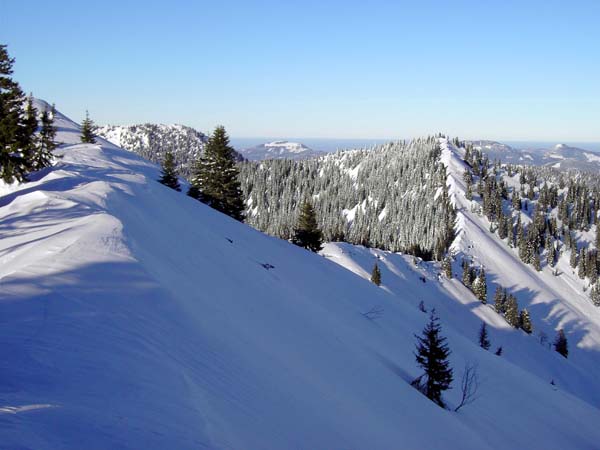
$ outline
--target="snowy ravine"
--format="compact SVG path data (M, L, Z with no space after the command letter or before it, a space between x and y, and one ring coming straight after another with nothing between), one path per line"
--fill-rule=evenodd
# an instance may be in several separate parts
M66 143L55 167L32 176L32 182L3 188L0 207L0 440L2 448L175 449L222 448L249 449L316 448L339 449L509 449L513 448L592 449L600 445L600 411L584 392L596 395L598 389L579 373L578 352L568 361L549 351L542 351L475 304L456 281L436 282L433 268L413 269L392 254L383 274L382 289L323 257L260 233L156 182L158 167L101 139L97 145L78 144L77 124L58 115L59 140ZM420 373L414 362L414 333L419 333L427 319L416 307L419 297L440 308L444 333L448 338L458 386L464 361L477 362L481 379L480 398L457 413L441 409L408 385ZM493 339L521 356L498 357L475 344L478 323L473 314L490 321ZM378 305L384 311L378 320L369 320L361 314ZM457 404L460 393L457 387L444 395L450 407ZM348 245L349 253L365 251L364 264L373 265L373 253ZM545 355L527 361L528 352ZM570 380L581 380L582 386L569 386ZM425 284L414 272L424 270ZM326 253L344 246L330 244Z

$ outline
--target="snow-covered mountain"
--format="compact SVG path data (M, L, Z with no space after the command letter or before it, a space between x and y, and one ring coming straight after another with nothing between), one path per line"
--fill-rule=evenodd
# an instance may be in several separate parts
M600 441L600 409L598 312L548 273L534 274L486 229L486 220L472 213L464 195L462 152L443 141L442 160L447 167L449 191L459 210L455 251L466 252L486 264L491 280L500 279L513 287L534 312L535 327L549 332L564 326L573 351L568 360L540 345L536 338L512 328L488 306L481 303L457 280L439 276L439 266L406 256L347 244L328 244L320 256L254 230L156 182L159 166L103 140L93 144L79 144L78 125L57 113L62 159L52 168L33 175L28 183L3 187L0 202L0 424L0 441L5 448L235 448L512 449L517 448L594 449ZM417 307L420 301L439 312L455 372L454 388L445 394L450 410L440 408L409 385L421 373L414 360L414 333L419 333L428 318ZM457 412L451 410L461 399L460 380L466 362L476 365L481 383L476 401ZM489 326L492 343L504 347L502 357L478 347L477 330L483 321ZM375 261L382 265L382 288L365 280Z
M504 163L523 164L530 165L549 166L558 169L592 170L596 171L600 170L600 153L594 152L576 147L572 147L565 144L558 144L551 148L531 148L517 149L508 145L494 141L478 140L476 141L470 141L474 148L481 150L488 155L491 160L499 160Z
M301 143L282 140L262 144L241 150L241 154L248 160L286 159L304 159L316 157L323 155L323 153L312 149Z
M107 125L100 127L96 130L97 135L120 147L133 152L153 162L160 164L163 160L165 154L169 151L173 153L178 171L181 176L189 179L194 163L203 150L208 138L205 134L193 128L182 125L147 124L142 124L126 126ZM244 159L238 155L239 160Z

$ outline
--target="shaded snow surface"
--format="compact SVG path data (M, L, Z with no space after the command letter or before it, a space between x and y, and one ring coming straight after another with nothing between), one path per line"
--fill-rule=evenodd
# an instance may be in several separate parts
M476 346L476 316L488 317L474 301L456 299L467 294L453 283L447 290L431 272L424 284L406 263L384 269L384 288L379 288L334 262L254 230L156 182L160 170L154 165L99 139L99 145L79 145L76 125L62 116L57 117L63 157L53 168L34 175L29 183L11 187L0 199L0 438L2 448L57 449L165 449L229 448L234 449L424 449L597 448L600 438L598 409L577 390L551 386L545 367L570 375L577 366L547 350L535 368L521 367L521 360L495 356ZM441 313L458 381L465 360L478 363L481 379L480 400L456 413L439 408L408 385L420 373L413 360L414 335L424 327L427 317L414 306L423 295L450 303ZM491 316L492 338L516 333ZM384 312L378 320L369 320L361 314L378 305ZM456 388L445 396L450 406L456 405L461 394ZM524 355L532 349L530 344L507 349ZM392 287L388 269L398 272ZM530 338L514 338L517 344Z

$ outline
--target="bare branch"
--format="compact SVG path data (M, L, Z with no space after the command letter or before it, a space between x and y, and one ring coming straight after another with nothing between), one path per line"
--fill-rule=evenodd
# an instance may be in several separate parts
M456 412L464 406L472 403L478 398L477 394L479 387L479 381L477 365L472 363L467 362L465 365L461 382L461 392L462 394L460 404L453 410Z

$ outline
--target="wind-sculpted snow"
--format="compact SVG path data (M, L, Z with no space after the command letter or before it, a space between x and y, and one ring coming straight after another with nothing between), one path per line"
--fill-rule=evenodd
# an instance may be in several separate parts
M29 183L8 187L0 202L0 440L2 448L253 449L311 448L428 449L594 448L600 440L598 408L561 386L561 367L577 364L546 351L558 383L552 387L547 375L519 365L519 360L498 357L474 344L473 330L444 311L442 327L452 351L451 361L459 379L464 361L477 361L482 382L480 399L457 413L440 409L408 384L420 373L414 362L414 334L421 330L427 318L415 306L419 295L445 295L445 288L436 285L434 273L422 273L425 284L405 265L397 266L398 288L386 288L388 269L383 270L383 290L325 258L254 230L156 182L160 168L132 154L101 141L96 145L64 145L56 167L34 175ZM60 140L74 143L78 130L59 116ZM457 405L461 393L456 388L445 395L450 407ZM384 313L375 321L363 314L378 304ZM492 338L509 333L497 322ZM462 307L476 309L470 301Z

